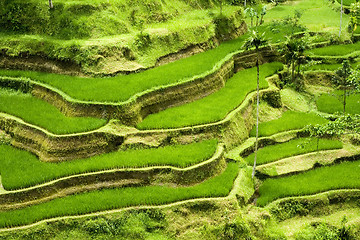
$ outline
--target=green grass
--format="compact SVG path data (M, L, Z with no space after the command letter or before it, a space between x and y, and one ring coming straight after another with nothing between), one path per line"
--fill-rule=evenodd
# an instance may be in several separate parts
M131 188L109 189L70 196L37 205L32 206L22 209L4 212L0 212L0 227L8 227L29 224L44 219L62 216L67 216L76 215L131 206L148 205L160 205L182 200L206 197L217 197L226 196L230 192L239 169L238 164L231 162L223 173L200 184L189 187L181 187L175 188L160 186L155 186Z
M217 147L217 139L184 145L178 145L162 147L162 148L131 150L114 152L84 159L54 163L40 161L37 157L26 151L20 150L11 146L5 145L0 145L0 174L4 188L8 190L13 190L32 186L50 181L59 178L77 174L129 167L166 166L185 167L199 163L212 157L215 152Z
M29 71L0 70L0 75L4 76L23 77L27 77L39 82L48 84L64 92L75 99L82 100L104 102L122 102L127 100L136 94L153 88L170 84L178 83L184 80L211 70L217 63L230 53L240 50L247 35L245 35L237 39L223 43L217 48L186 58L139 73L105 78L87 78Z
M330 71L334 71L342 67L342 64L315 64L317 65L313 65L306 68L306 70L311 70L315 71L317 70ZM356 69L360 64L359 62L349 64L351 65L353 69Z
M60 112L56 107L44 101L34 97L30 94L25 94L20 92L16 92L12 90L7 90L0 88L0 112L4 112L20 118L29 123L36 125L56 134L65 134L88 131L97 129L106 124L107 120L88 117L67 117Z
M274 145L270 145L265 147L258 150L257 161L258 165L264 164L276 161L285 158L303 154L317 151L317 138L299 138L291 141ZM324 139L320 139L319 144L319 150L324 150L337 149L342 148L342 142L335 140ZM251 165L252 165L254 161L254 152L244 159Z
M310 124L322 124L328 121L314 113L308 113L288 111L284 112L280 118L268 122L264 122L259 124L259 136L269 136L281 132L298 129L301 129ZM250 136L254 137L256 134L256 130L255 126L250 132Z
M227 114L241 104L249 93L256 90L256 68L251 68L240 71L227 81L225 87L214 93L204 98L178 107L170 108L156 114L149 115L137 127L141 129L168 128L173 128L187 126L191 126L214 122L224 119ZM264 77L272 75L283 67L281 63L276 62L260 66L260 87L265 89L268 85Z
M360 50L360 42L358 42L353 44L339 45L326 46L326 47L312 49L305 51L305 54L309 55L324 56L344 56L355 52L359 52Z
M286 4L280 4L273 8L268 10L266 15L264 17L265 23L268 23L274 20L281 20L289 16L293 16L296 9L302 13L299 23L304 26L311 31L321 31L335 33L339 31L340 16L340 12L335 11L332 4L327 0L303 0L301 1L287 1ZM343 28L345 30L348 24L349 18L345 13L343 16L342 30Z
M352 3L356 3L358 1L354 0L343 0L343 5L346 6L350 6ZM341 0L337 0L337 2L341 4Z
M328 113L343 112L343 98L342 96L343 92L341 91L335 91L329 94L323 94L317 99L316 103L319 111ZM360 94L352 94L354 95L347 96L346 112L352 114L360 114Z
M277 199L292 196L300 196L314 194L321 192L338 189L347 189L360 188L360 179L359 175L360 167L360 160L353 162L346 162L336 165L323 167L293 176L274 179L268 179L264 181L259 190L260 196L257 201L258 205L263 206Z

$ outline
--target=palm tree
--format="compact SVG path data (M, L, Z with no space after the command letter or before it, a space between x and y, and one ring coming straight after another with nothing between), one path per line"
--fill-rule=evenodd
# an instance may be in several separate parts
M256 134L255 151L254 166L253 164L252 178L254 178L257 158L258 142L258 136L259 116L259 104L260 100L259 91L259 76L260 72L259 65L259 48L266 43L266 40L264 40L264 33L260 35L258 31L252 31L251 35L250 36L245 43L244 46L247 49L254 47L255 47L256 51L256 57L257 77L257 98L256 119Z

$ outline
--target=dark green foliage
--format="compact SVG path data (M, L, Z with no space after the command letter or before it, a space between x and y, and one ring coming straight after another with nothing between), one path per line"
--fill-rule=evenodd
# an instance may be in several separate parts
M221 14L214 17L215 29L215 36L219 38L220 39L226 40L230 34L233 34L236 30L237 25L236 23L240 21L243 16L241 10L240 10L230 17L230 18Z
M355 92L360 90L359 88L360 86L360 82L359 78L360 74L359 72L354 72L350 65L348 60L344 60L346 61L343 61L342 66L335 72L335 76L333 78L333 83L338 89L342 91L343 112L345 115L346 109L346 100L347 96Z
M232 222L228 222L221 226L220 237L220 239L224 240L243 239L251 239L251 235L249 226L247 224L243 219L239 218L236 219L236 220Z
M339 136L350 134L355 134L360 135L360 117L359 113L354 115L343 115L338 117L333 121L328 122L327 124L317 125L311 125L307 127L306 131L308 131L310 135L310 136L317 137Z
M324 222L315 222L306 226L304 229L297 233L295 239L298 240L345 240L356 239L351 236L350 237L349 229L344 226L344 223L339 229Z

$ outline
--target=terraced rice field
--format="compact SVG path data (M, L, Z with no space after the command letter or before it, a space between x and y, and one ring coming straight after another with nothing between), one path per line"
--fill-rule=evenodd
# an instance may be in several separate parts
M93 212L126 207L130 206L147 205L160 205L182 200L206 197L225 197L230 191L237 175L239 167L237 163L229 163L225 171L221 174L200 184L190 187L180 187L176 188L160 186L141 187L135 188L113 189L97 191L76 195L54 200L50 202L17 210L4 212L0 212L0 227L7 227L27 224L47 218L83 214Z
M223 43L217 48L161 66L140 73L106 78L86 78L62 75L28 71L0 70L0 76L25 77L43 83L47 84L63 92L73 98L78 100L102 102L123 102L137 94L162 86L178 83L193 77L210 71L229 54L241 50L242 46L247 36L247 34L237 39Z
M176 145L153 149L149 149L131 150L114 152L85 159L56 163L42 162L35 156L25 151L6 145L0 145L0 171L2 178L3 187L8 190L12 190L29 187L59 178L83 173L96 172L113 169L130 168L139 168L153 166L171 166L183 168L199 163L208 159L214 154L217 146L217 140L210 140L186 145Z
M323 124L328 121L315 113L305 113L301 112L285 111L280 118L266 122L260 123L259 126L259 136L263 137L272 135L278 133L291 130L301 129L311 124L315 125L318 124ZM256 133L256 129L254 128L250 131L250 136L254 137Z
M26 122L43 128L54 134L66 134L84 132L94 130L104 126L107 122L107 120L88 117L68 117L63 114L54 106L31 95L11 90L7 90L0 88L0 112L4 112L19 118Z
M168 109L157 114L150 115L136 126L140 129L152 129L173 128L198 125L219 121L225 118L227 114L241 104L249 93L256 90L256 68L250 68L239 72L230 79L227 82L224 88L209 96L193 102L181 106ZM265 64L261 66L260 84L260 88L264 88L268 86L268 84L265 80L265 78L274 74L278 71L282 69L282 63L276 63Z
M344 151L348 161L359 148L355 139L345 136L334 139L305 138L300 131L308 125L324 124L328 122L319 112L332 113L343 110L336 91L331 95L323 94L316 101L318 112L297 112L289 110L286 106L271 107L269 96L277 98L281 90L272 82L268 82L267 77L275 75L284 69L284 63L273 61L260 65L260 86L263 94L260 101L270 110L282 115L277 119L260 123L258 132L263 144L272 143L257 150L257 180L251 179L250 173L254 160L254 153L249 154L254 144L249 137L254 137L256 76L257 70L252 63L245 69L235 67L251 63L255 58L249 51L249 59L242 60L233 58L233 54L245 51L242 47L249 34L245 34L233 40L221 43L217 48L137 73L112 77L78 77L38 72L0 69L0 76L18 77L25 82L31 80L76 102L87 106L105 103L115 108L119 105L129 106L129 111L140 111L134 124L125 124L111 114L106 119L83 117L67 117L51 104L30 94L0 88L0 111L12 120L0 118L0 208L0 229L26 225L53 218L72 217L85 214L97 214L103 211L116 211L120 209L178 204L182 201L195 203L200 199L230 201L226 204L250 203L259 195L256 201L258 206L263 207L277 199L295 196L302 196L337 189L360 189L359 160L324 166L314 165L304 170L283 171L290 176L263 174L259 169L293 157L312 156L308 153ZM284 41L286 33L299 31L305 27L309 30L317 30L319 21L326 19L321 28L331 31L337 30L337 12L322 1L302 0L269 9L265 25L259 28L270 30L266 36L276 43ZM169 90L174 95L179 93L165 88L199 78L218 73L231 57L231 79L219 79L226 82L224 87L199 96L193 96L196 100L186 99L182 102L169 103L154 110L131 105L142 93L149 93L157 89ZM307 50L306 54L311 56L340 57L346 58L360 50L358 43L332 46ZM300 23L304 26L297 25L290 29L287 25L274 29L279 23L269 21L281 19L297 8L304 11ZM347 109L349 113L360 113L359 94L348 97ZM69 159L60 154L73 154L88 150L92 146L99 146L99 152L90 152L87 158ZM129 174L128 178L104 180L98 176L111 171L122 171ZM47 192L41 189L70 178L75 179L74 184ZM6 199L32 191L42 196L37 199L33 196L8 203ZM319 64L306 69L332 71L338 68L339 64ZM40 154L58 157L59 162L43 162ZM94 182L75 182L86 175L94 175ZM19 127L17 118L34 126ZM234 149L238 150L233 158L225 154ZM86 135L97 128L99 135ZM190 212L179 207L175 210L186 214ZM116 184L124 179L129 180L129 184ZM225 223L232 227L241 222L238 218L236 223ZM153 99L149 106L155 105L158 99ZM181 172L178 179L172 171ZM38 131L37 126L51 133ZM152 170L157 173L156 177L148 172ZM264 60L274 57L263 55ZM349 20L344 15L344 25ZM138 177L140 170L145 177ZM281 81L282 75L273 81ZM63 189L70 191L61 195ZM117 136L119 141L110 141ZM186 177L183 171L191 172ZM358 60L352 67L359 66ZM305 109L315 110L308 105ZM52 144L59 147L55 151ZM216 156L220 161L212 161ZM330 163L338 162L338 157ZM299 164L291 161L286 164Z
M328 113L334 113L338 112L342 113L343 111L343 91L334 91L334 92L327 94L323 94L317 99L316 103L319 110L320 111ZM353 94L348 96L347 95L346 112L346 113L355 114L360 114L360 94Z
M269 179L264 181L259 190L260 196L257 203L261 206L264 206L274 200L281 198L293 196L300 196L313 194L336 189L351 189L360 187L360 178L359 176L360 160L352 162L346 162L332 166L328 166L312 170L307 172L292 176L274 179Z
M339 45L327 46L327 47L312 49L305 51L305 54L307 54L311 56L313 55L320 56L344 56L350 54L355 54L359 52L360 47L360 43L358 42L353 44Z
M323 150L337 149L342 148L342 144L339 140L320 139L318 149L317 146L317 139L313 138L299 138L291 141L274 145L267 146L263 148L259 149L257 158L258 156L257 164L259 165L268 163L276 161L285 158L307 153ZM254 161L254 155L253 153L244 159L248 162L248 164L252 165Z

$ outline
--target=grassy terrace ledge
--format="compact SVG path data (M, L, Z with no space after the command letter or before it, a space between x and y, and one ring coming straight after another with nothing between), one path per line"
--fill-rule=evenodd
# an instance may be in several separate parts
M217 92L199 100L176 107L167 109L159 113L150 115L136 126L141 129L150 129L173 128L198 125L220 121L225 118L227 114L241 104L249 93L256 90L256 68L251 68L240 71L227 81L224 87ZM260 86L262 89L268 87L265 77L271 76L283 68L282 63L276 62L260 65ZM226 99L232 99L230 101Z
M239 171L239 167L238 163L230 162L223 173L199 184L189 187L182 187L174 188L162 186L156 186L116 189L112 189L97 191L65 197L41 204L22 209L4 212L0 212L0 228L23 225L33 223L44 219L65 216L84 214L93 212L132 206L149 205L160 205L189 199L209 197L224 197L228 195L232 188L235 179Z
M178 145L170 146L154 149L143 149L114 152L89 158L70 161L66 162L56 163L41 162L37 157L25 151L6 145L0 145L0 170L2 179L2 183L5 189L12 190L29 187L63 177L78 174L120 168L131 168L154 166L171 166L184 168L193 165L210 158L214 154L217 144L217 139L184 145Z

